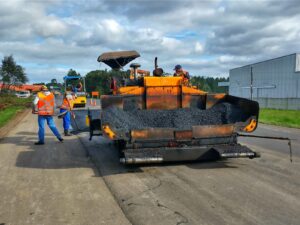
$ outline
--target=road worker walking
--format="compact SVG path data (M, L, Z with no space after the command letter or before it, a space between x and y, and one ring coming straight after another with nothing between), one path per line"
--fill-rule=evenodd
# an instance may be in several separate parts
M34 144L37 145L42 145L46 142L44 142L45 130L45 121L47 121L47 124L53 133L57 138L60 142L63 142L63 139L60 134L56 127L53 119L55 104L55 99L54 94L50 92L46 86L42 86L41 91L37 93L37 95L33 103L35 108L34 113L38 113L38 123L39 127L38 136L39 140Z

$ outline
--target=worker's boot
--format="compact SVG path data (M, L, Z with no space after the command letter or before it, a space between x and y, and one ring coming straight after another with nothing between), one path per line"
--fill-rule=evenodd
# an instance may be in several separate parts
M67 136L72 136L72 135L69 130L64 130L64 135Z

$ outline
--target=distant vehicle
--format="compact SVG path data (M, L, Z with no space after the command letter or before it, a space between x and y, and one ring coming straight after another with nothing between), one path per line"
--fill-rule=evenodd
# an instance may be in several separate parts
M75 102L74 103L74 107L85 107L86 105L87 99L87 95L85 87L85 78L77 75L75 76L66 76L64 77L65 85L65 92L69 90L75 94L76 96Z
M23 91L19 91L14 94L19 98L29 98L31 94L30 95L30 91L25 90Z

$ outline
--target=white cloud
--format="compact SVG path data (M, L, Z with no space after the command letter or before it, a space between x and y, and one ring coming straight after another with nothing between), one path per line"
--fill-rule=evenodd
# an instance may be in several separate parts
M103 25L107 30L108 31L112 34L115 35L119 35L121 34L123 29L122 28L120 24L116 21L112 19L104 19L102 23Z
M46 37L62 35L66 34L67 28L63 21L54 15L46 12L47 7L55 3L54 1L21 1L1 1L0 6L0 40L8 41L9 40L25 41L29 41L38 36L42 38Z
M199 42L196 42L195 47L195 52L198 53L203 53L204 49L203 45Z
M60 36L66 34L67 30L67 27L65 23L54 16L52 15L48 15L50 16L45 16L41 18L33 25L37 33L43 37Z
M125 50L134 49L141 53L142 58L136 60L142 63L142 67L152 70L154 57L159 56L159 65L163 67L165 71L171 72L175 64L181 64L193 74L208 75L214 75L226 74L230 68L236 67L266 59L296 52L300 52L300 29L298 25L300 18L300 4L296 1L226 1L221 0L207 1L192 0L188 1L139 1L138 5L135 1L123 1L119 0L94 2L66 1L30 1L20 0L16 1L0 1L0 56L13 54L17 60L25 65L31 65L26 70L32 81L45 79L41 74L50 73L54 76L62 76L70 67L83 73L100 68L95 59L104 51Z

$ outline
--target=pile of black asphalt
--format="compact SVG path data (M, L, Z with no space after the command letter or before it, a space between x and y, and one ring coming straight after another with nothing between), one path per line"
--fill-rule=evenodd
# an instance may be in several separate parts
M131 130L135 130L151 128L171 128L183 130L188 130L197 125L214 125L229 124L244 121L247 119L242 110L236 106L229 103L220 103L209 109L204 110L196 108L184 108L169 110L156 110L158 109L141 110L134 108L131 110L125 110L112 106L102 111L102 124L107 124L115 129L119 129L126 132Z

